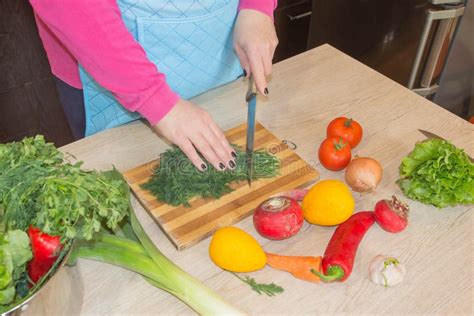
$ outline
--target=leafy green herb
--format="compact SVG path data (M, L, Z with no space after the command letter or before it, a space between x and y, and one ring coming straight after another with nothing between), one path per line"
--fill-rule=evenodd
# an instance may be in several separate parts
M474 203L474 165L463 150L458 148L446 141L438 139L431 139L416 144L414 150L406 157L402 161L400 168L400 177L398 183L405 195L416 200L439 207L453 206L457 204L470 204Z
M117 225L128 213L128 200L123 198L124 190L122 179L115 176L113 172L107 172L85 171L81 169L81 163L72 164L64 161L64 155L51 144L47 144L42 136L37 136L33 138L26 138L20 142L16 142L0 145L0 216L1 224L0 231L15 229L26 230L30 224L38 227L43 231L51 235L60 235L64 240L79 237L91 240L93 234L101 230L102 225L113 230Z
M272 282L271 284L261 284L256 282L255 279L246 276L243 278L236 274L236 273L232 273L243 282L249 285L253 291L257 292L259 294L265 294L268 296L274 296L283 292L284 292L284 289L280 286L277 285Z
M160 200L168 204L175 206L181 205L190 206L189 200L195 197L212 198L217 199L233 190L229 185L233 182L246 180L247 178L245 153L237 148L236 168L234 170L216 171L208 162L206 171L202 172L197 169L179 148L173 147L160 155L160 163L154 171L152 178L146 183L141 186L148 190L156 197ZM254 151L254 166L253 179L275 177L279 171L280 163L278 158L263 150Z

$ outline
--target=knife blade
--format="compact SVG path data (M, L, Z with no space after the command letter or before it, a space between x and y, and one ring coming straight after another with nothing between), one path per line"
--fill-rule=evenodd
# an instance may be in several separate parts
M438 139L446 141L449 141L444 138L438 135L428 131L422 129L418 129L419 132L423 134L423 135L429 139ZM466 153L467 157L469 158L471 162L474 162L474 159Z
M422 129L418 129L419 132L423 134L423 135L429 139L436 139L445 140L444 138L433 133Z
M257 99L257 92L253 77L251 74L249 78L248 88L246 96L246 100L248 105L247 122L246 154L247 180L250 187L251 185L253 174L253 152L254 146L255 124L256 105Z

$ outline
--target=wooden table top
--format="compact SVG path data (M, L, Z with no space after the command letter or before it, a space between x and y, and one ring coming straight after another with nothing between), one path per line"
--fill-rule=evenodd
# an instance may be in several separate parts
M189 249L180 252L176 250L136 200L132 198L133 206L150 236L162 252L182 268L199 279L241 310L253 315L272 314L394 313L453 314L473 314L473 206L439 209L403 198L411 207L408 229L398 234L389 234L376 225L370 229L359 247L352 275L346 282L333 284L313 284L298 280L286 273L266 268L248 275L263 283L275 282L286 290L275 298L257 294L231 274L216 267L208 257L209 238ZM380 161L384 168L383 179L376 193L362 197L355 193L356 210L370 210L380 198L388 198L393 194L404 197L396 183L401 158L411 151L416 142L425 139L416 129L429 130L450 140L474 157L474 126L327 45L324 45L275 65L272 79L269 85L270 97L258 103L257 119L267 128L281 139L287 139L297 144L297 153L321 172L321 179L343 179L343 172L333 172L323 169L317 158L318 146L325 136L325 128L330 120L338 116L352 117L361 123L365 133L364 138L353 154L372 157ZM138 275L116 267L92 261L80 260L79 267L84 283L83 314L194 314L185 304L165 292L151 286ZM122 172L156 158L167 146L144 123L137 122L101 133L61 148L85 162L84 167L106 170L114 165ZM246 120L246 106L244 99L246 84L239 81L197 97L193 100L211 113L223 130L237 126ZM269 241L258 236L249 217L237 225L257 238L266 251L290 255L322 255L335 228L305 225L299 234L287 241ZM407 268L407 275L403 284L387 289L369 282L368 264L378 253L396 256Z

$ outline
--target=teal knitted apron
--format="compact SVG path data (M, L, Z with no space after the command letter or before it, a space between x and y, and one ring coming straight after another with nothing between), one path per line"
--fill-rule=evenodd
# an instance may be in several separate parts
M168 85L184 99L188 99L216 87L232 81L239 77L243 72L238 59L233 50L232 41L232 33L237 13L238 0L117 0L125 25L134 37L142 46L146 52L148 57L166 77ZM82 81L86 114L86 136L138 119L140 115L128 111L118 103L111 93L100 86L83 68L79 66L81 81Z

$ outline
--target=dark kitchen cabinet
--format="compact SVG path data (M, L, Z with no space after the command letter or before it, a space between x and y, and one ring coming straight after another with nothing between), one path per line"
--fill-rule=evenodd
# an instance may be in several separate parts
M466 6L472 5L471 1L454 0L312 0L311 21L308 37L308 49L328 43L386 76L417 93L430 99L446 84L446 80L440 81L446 68L445 63L450 53L450 48L457 38L456 28L464 22L463 18L472 19L470 15L464 16ZM470 110L464 103L472 104L465 95L465 101L449 107L442 105L454 113L459 114L466 118ZM472 76L464 86L464 91L468 91L472 83ZM469 60L467 56L461 64L468 68ZM464 80L458 71L456 82ZM464 40L464 47L469 41Z
M312 7L312 18L308 42L308 48L316 47L324 43L328 43L403 85L407 85L412 66L417 50L426 16L426 12L431 5L428 0L341 0L313 0Z
M312 0L280 0L277 8L274 13L275 28L279 39L279 44L275 52L274 62L280 61L303 52L307 50L308 38L311 20Z
M427 10L432 7L429 0L322 0L281 0L275 12L275 24L280 43L275 54L275 62L327 43L405 86L406 87L425 21Z
M44 51L36 29L32 10L27 0L0 0L0 143L19 140L26 136L31 136L42 133L48 140L54 142L58 147L72 141L72 136L61 106L59 102L53 77Z

